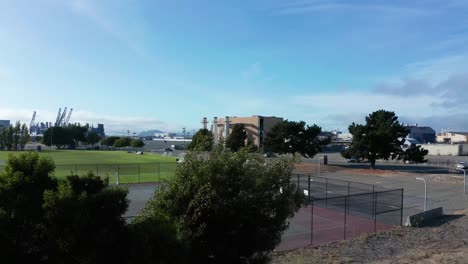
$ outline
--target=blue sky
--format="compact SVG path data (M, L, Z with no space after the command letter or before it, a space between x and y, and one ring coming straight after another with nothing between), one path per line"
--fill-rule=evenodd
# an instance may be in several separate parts
M178 131L183 127L198 129L202 117L227 116L273 115L320 125L325 129L346 129L351 122L362 122L365 115L380 108L395 111L402 121L441 128L468 130L468 92L468 1L340 1L302 0L298 1L262 0L238 1L48 0L0 0L0 118L29 122L33 110L38 110L38 121L53 121L59 107L74 107L73 121L94 123L103 122L111 132L156 129Z

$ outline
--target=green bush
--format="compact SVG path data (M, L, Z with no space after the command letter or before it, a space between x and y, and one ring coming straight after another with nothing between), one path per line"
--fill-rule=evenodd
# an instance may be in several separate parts
M184 162L178 169L174 180L163 185L155 195L153 200L149 202L142 215L138 217L138 221L155 221L169 223L173 223L179 239L186 249L191 263L262 263L268 261L270 253L280 241L282 233L288 226L287 220L300 208L303 197L290 180L294 167L295 158L282 158L272 161L266 161L260 153L249 153L244 149L234 153L217 148L208 158L191 153L186 156Z

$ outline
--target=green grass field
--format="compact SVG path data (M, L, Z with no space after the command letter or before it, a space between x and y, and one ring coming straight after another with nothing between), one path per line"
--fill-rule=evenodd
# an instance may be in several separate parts
M163 156L158 154L145 153L144 155L138 155L121 151L84 151L62 150L60 151L43 151L38 154L43 157L49 157L53 159L56 165L55 174L58 178L62 178L73 173L80 175L84 174L88 171L92 171L96 175L109 177L111 183L129 183L152 182L160 181L164 179L168 179L173 177L177 166L176 158ZM9 154L18 154L19 152L0 151L0 169L5 163Z

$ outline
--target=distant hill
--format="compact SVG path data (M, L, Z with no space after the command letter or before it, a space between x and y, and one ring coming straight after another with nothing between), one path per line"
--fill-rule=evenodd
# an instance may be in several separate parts
M144 131L139 133L138 136L141 137L147 137L154 136L154 133L164 133L163 131L157 130L147 130L149 131Z

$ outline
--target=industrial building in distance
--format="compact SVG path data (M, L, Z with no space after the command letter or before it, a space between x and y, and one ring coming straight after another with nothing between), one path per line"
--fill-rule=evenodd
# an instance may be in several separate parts
M230 131L235 124L244 124L247 136L247 141L259 147L263 145L266 135L271 129L274 125L284 120L280 117L270 116L265 116L255 115L251 117L247 117L227 116L224 118L220 118L214 117L212 123L210 131L212 131L215 143L216 145L220 140L229 138ZM203 128L208 129L208 121L205 116L202 121Z
M10 124L10 120L0 120L0 128L5 128L9 126Z
M36 111L34 111L29 127L29 131L32 136L42 136L46 130L52 127L65 127L71 124L70 122L71 116L73 112L73 107L68 112L65 106L62 113L62 108L59 108L56 118L54 122L36 122ZM92 124L89 128L89 132L94 132L98 134L102 137L106 136L105 135L104 126L103 124L99 124L95 128Z
M436 141L436 134L435 130L430 127L424 126L418 126L418 124L411 125L406 123L405 128L409 129L409 135L408 133L407 138L415 139L418 143L422 144L431 143L435 143Z

